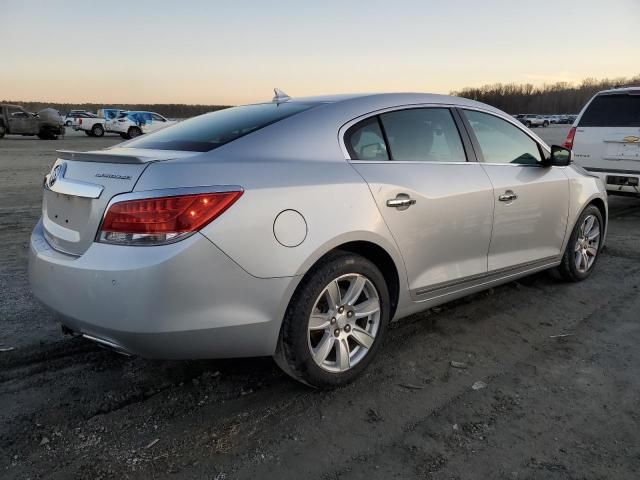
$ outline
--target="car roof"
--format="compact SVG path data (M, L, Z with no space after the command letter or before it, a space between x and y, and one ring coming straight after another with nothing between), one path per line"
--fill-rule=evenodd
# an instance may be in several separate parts
M0 104L0 108L1 107L15 108L24 109L24 107L18 105L10 104Z
M636 93L640 93L640 85L636 86L628 86L617 88L610 89L601 91L597 93L597 95L604 94L612 94L619 93L621 94L633 92Z
M427 93L401 92L399 93L359 93L315 96L301 97L293 97L285 101L293 103L323 104L334 104L357 103L361 106L366 103L378 105L387 105L379 108L393 107L401 105L424 104L444 104L477 107L481 107L487 109L497 110L490 106L467 98L439 94ZM260 102L263 103L272 103L270 102Z

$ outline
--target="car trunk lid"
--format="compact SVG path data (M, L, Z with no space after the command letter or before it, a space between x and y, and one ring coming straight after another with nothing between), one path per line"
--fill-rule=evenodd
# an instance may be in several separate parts
M141 152L134 149L118 148L97 152L80 152L60 151L59 156L51 171L45 178L44 182L42 220L46 239L54 249L69 254L79 256L85 252L94 240L109 201L116 195L132 191L140 176L151 162L193 155L193 152L155 151L148 150Z

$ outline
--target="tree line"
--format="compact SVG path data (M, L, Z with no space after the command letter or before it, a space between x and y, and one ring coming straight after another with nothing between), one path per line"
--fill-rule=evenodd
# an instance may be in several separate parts
M624 77L609 79L603 79L587 78L577 85L567 82L560 82L538 86L530 84L504 84L500 83L478 87L468 87L458 91L451 92L452 95L473 99L490 105L512 114L528 113L545 114L573 114L578 113L592 96L599 91L627 85L640 85L640 75L629 78Z
M5 103L19 105L31 112L37 112L45 108L52 108L59 111L61 114L65 114L71 110L86 110L94 113L101 108L117 108L125 110L144 111L156 112L168 118L187 118L222 109L229 107L225 105L203 105L199 104L195 105L179 104L109 104L87 103L56 103L36 101L18 101L2 100L0 103Z

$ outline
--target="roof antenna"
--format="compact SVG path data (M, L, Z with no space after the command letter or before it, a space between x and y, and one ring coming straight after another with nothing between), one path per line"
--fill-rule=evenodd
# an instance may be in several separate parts
M291 99L291 97L285 93L285 92L278 88L274 88L274 94L275 94L272 100L272 102L276 103L280 103L285 102Z

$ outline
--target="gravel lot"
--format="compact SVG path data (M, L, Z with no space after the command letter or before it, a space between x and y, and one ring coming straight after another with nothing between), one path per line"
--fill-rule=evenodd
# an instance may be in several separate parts
M277 478L282 479L476 479L639 479L640 473L640 199L612 198L608 243L594 274L582 284L565 284L539 274L395 323L368 373L352 385L335 392L315 392L288 379L268 358L227 361L161 362L118 356L84 341L62 336L52 314L40 307L29 293L26 270L29 233L39 216L41 180L55 158L55 149L93 149L118 143L120 137L91 138L73 133L59 142L8 136L0 142L0 346L16 348L0 354L0 479L146 478L209 479ZM568 126L534 130L551 143L563 142ZM470 387L479 380L488 385L476 391ZM464 363L464 368L452 368L451 361ZM74 292L60 290L72 300Z

